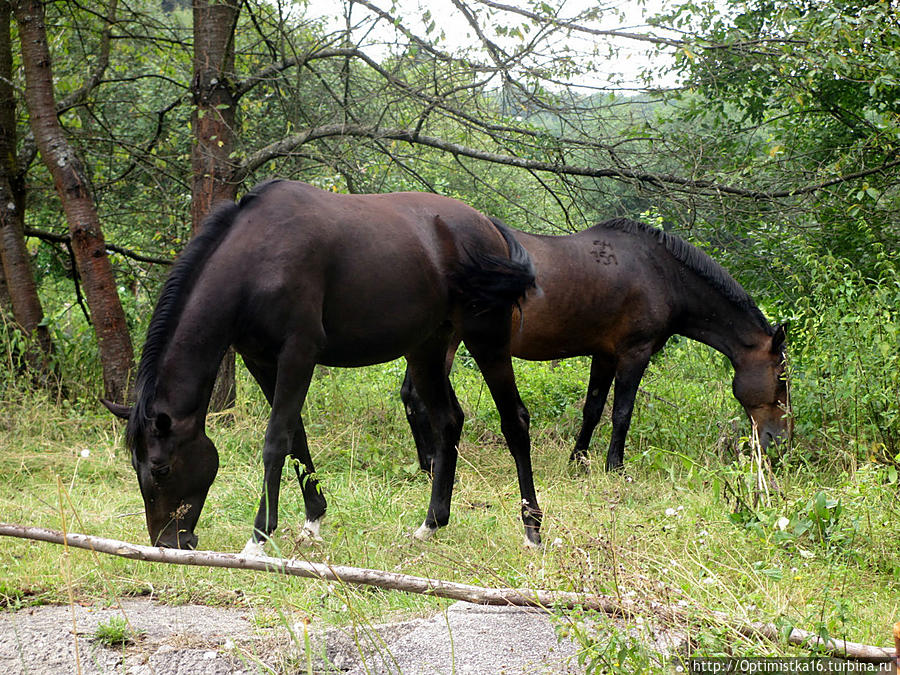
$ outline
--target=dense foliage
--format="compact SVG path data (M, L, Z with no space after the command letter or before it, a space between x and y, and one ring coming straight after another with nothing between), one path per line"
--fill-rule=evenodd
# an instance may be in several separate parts
M546 232L574 230L611 215L642 216L705 247L755 295L772 320L790 319L797 440L814 454L852 443L855 456L896 461L900 431L897 407L898 243L900 239L896 160L899 105L896 62L900 33L889 2L858 3L689 2L654 20L655 29L642 37L671 53L680 85L633 95L623 91L591 92L604 56L588 11L562 26L563 8L499 10L490 5L460 6L472 30L468 48L457 47L428 20L419 34L398 16L387 39L305 18L302 10L247 3L237 19L232 90L240 94L231 159L234 179L246 187L268 175L297 177L329 189L361 192L422 189L457 197L524 229ZM60 121L87 168L108 243L121 247L113 256L121 300L138 345L165 267L128 254L139 253L161 261L173 258L190 236L192 17L180 4L146 1L113 8L107 16L67 2L48 3ZM85 397L97 391L98 360L67 247L58 241L66 227L52 182L33 154L24 106L19 104L19 153L27 172L27 225L32 233L57 233L57 241L33 236L27 240L64 393ZM6 395L29 381L22 377L24 342L6 305L3 323ZM356 20L384 32L387 12L366 2L346 5L348 27ZM84 94L86 62L103 74ZM100 71L97 62L106 48L108 64Z

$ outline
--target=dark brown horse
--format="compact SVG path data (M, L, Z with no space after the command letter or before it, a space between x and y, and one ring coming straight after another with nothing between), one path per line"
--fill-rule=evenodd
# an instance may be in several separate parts
M251 540L244 552L261 554L261 545L276 528L280 478L287 455L295 458L306 511L306 532L316 536L326 506L310 455L300 413L316 363L351 368L406 357L410 374L432 420L434 479L428 512L416 535L423 540L448 521L463 414L447 378L444 363L451 335L460 335L480 367L499 410L502 428L517 467L527 541L537 545L541 518L531 474L528 416L516 389L509 354L509 331L512 306L535 281L529 256L506 230L463 203L431 194L338 195L298 182L272 181L256 187L237 204L227 202L212 213L200 234L191 241L168 277L150 323L136 382L135 407L103 402L116 415L128 419L127 440L145 504L150 541L160 546L194 548L198 542L194 530L218 466L218 452L205 432L207 408L219 364L228 346L234 345L272 406L263 449L264 486Z
M611 436L605 468L619 469L624 463L624 448L639 383L651 357L676 333L706 344L728 356L734 368L733 392L756 427L763 447L788 435L786 384L784 378L784 326L772 327L742 287L708 255L677 237L633 220L615 219L574 234L562 236L539 236L512 230L515 237L532 256L541 293L529 296L513 318L511 350L514 357L538 361L585 355L592 356L589 384L583 411L583 423L570 459L585 459L591 436L600 419L611 384L615 381ZM401 391L423 469L429 470L427 417L408 377ZM452 343L446 367L451 364L455 347Z

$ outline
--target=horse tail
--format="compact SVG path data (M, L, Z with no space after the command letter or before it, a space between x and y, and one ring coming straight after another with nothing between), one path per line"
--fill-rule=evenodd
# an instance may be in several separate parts
M509 257L476 251L467 250L467 260L461 263L460 270L455 279L458 291L465 301L482 311L513 305L518 306L519 301L529 289L536 287L536 274L530 254L515 238L510 229L497 219L489 217L489 220L506 241L509 251Z

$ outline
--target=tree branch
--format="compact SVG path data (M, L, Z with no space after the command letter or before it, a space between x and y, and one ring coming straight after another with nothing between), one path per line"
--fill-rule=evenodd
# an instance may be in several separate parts
M635 616L649 611L662 620L682 624L691 619L681 609L661 603L618 598L614 596L591 595L562 591L551 591L522 588L490 588L379 570L317 563L300 560L207 551L182 550L138 545L122 541L75 533L65 533L48 529L0 522L0 535L54 543L130 559L183 565L241 569L382 588L470 602L475 604L570 609L582 608L616 616ZM787 643L835 656L873 662L888 662L897 657L897 650L835 639L823 642L816 634L794 628L787 639ZM774 624L758 623L736 624L721 612L710 612L715 619L731 625L741 634L777 642L782 639L780 630Z
M111 33L112 27L115 23L118 0L110 0L108 14L105 20L105 26L101 33L99 51L94 70L82 86L72 92L64 98L57 102L57 114L61 114L85 99L96 86L100 83L109 63Z
M432 136L423 135L409 129L393 129L354 124L332 124L312 128L280 140L253 153L236 169L234 180L241 181L269 160L288 155L296 148L313 140L336 136L397 140L438 149L454 155L463 156L491 163L517 167L532 171L596 178L609 178L621 180L633 180L658 187L667 186L686 191L707 194L724 194L756 200L772 200L808 194L833 185L853 180L900 166L900 158L885 162L880 165L790 190L761 191L717 183L713 181L691 179L669 174L644 172L626 167L600 168L553 163L547 161L502 154L463 145Z
M530 11L522 8L489 0L475 0L480 4L496 9L521 15L526 17L540 24L550 25L595 36L620 38L651 43L657 45L675 47L681 47L691 44L684 41L665 38L644 34L625 31L596 29L576 23L576 20L564 20Z
M135 252L129 249L106 242L105 247L107 251L118 253L131 259L141 262L164 265L170 265L173 261L169 259L160 257L149 256ZM59 234L26 227L24 230L24 235L38 238L45 241L64 244L68 246L71 242L71 236Z

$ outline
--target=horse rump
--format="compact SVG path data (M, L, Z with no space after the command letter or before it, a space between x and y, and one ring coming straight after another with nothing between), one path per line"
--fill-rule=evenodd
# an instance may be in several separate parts
M473 252L466 247L466 255L464 260L460 262L457 272L451 276L452 290L476 311L487 311L513 305L518 306L519 301L529 289L537 287L535 269L530 255L502 222L494 218L489 218L492 224L504 238L509 249L509 257L486 253L480 250Z

